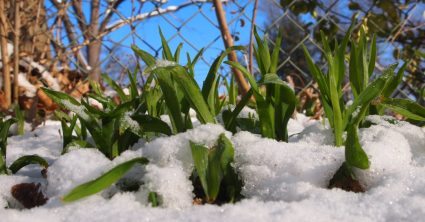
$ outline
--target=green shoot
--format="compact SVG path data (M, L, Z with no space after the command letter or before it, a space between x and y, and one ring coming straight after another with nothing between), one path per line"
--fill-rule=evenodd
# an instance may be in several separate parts
M97 148L111 160L130 147L148 132L161 133L170 135L171 131L166 123L157 118L144 116L146 114L140 114L134 113L134 100L117 105L108 98L105 98L99 95L91 95L91 98L95 99L104 105L104 110L99 110L93 107L86 101L82 100L81 103L65 93L53 91L43 87L46 94L62 107L75 113L84 129L88 130ZM64 150L73 141L72 130L75 126L76 119L72 119L70 127L67 127L64 121L62 125L64 133ZM81 142L76 144L82 144Z
M224 197L224 201L233 202L240 198L241 184L235 171L231 165L234 157L234 150L229 138L228 140L224 134L221 134L218 139L216 145L210 149L202 145L190 142L191 149L195 167L196 173L201 183L205 195L204 200L208 203L216 203L218 196Z
M16 122L16 120L14 119L9 119L5 121L4 122L2 118L0 118L0 174L8 174L8 170L6 164L6 154L7 142L9 131L10 128L12 124Z
M296 97L293 89L276 75L279 52L281 44L281 35L280 33L271 55L269 51L266 39L261 40L255 28L255 34L257 45L254 49L256 54L257 63L261 73L261 80L257 83L251 73L244 67L237 63L229 61L225 62L235 68L240 70L248 80L251 86L252 93L254 96L256 103L256 108L259 118L260 129L262 136L276 139L282 141L288 141L287 125L289 120L295 109L296 103ZM223 116L223 119L228 121L225 124L228 130L235 131L235 123L238 112L232 112L232 116L229 114L224 114L228 116ZM244 96L248 98L242 99L243 103L236 110L241 110L249 101L249 97ZM260 89L261 85L266 87L266 91L264 94Z
M127 161L116 166L101 176L93 180L86 183L80 185L76 187L63 197L62 198L62 202L72 202L83 198L97 193L105 189L111 185L116 182L126 174L135 164L139 164L146 165L149 161L143 157L138 157L140 158L135 158L131 160Z
M18 135L24 135L25 131L24 132L25 120L25 111L20 109L19 105L18 105L16 106L15 107L15 118L16 116L18 131L17 129Z
M185 67L178 65L178 61L181 44L173 55L166 41L160 30L160 34L163 50L163 61L158 61L150 54L134 46L132 47L137 56L141 58L148 66L144 73L150 73L149 79L155 79L161 89L163 98L167 107L167 111L173 126L174 132L178 133L183 132L192 127L192 124L188 114L190 108L195 110L198 118L201 123L215 123L215 117L221 110L224 104L223 100L219 98L219 83L220 79L217 73L220 65L228 53L237 49L242 49L242 47L231 47L221 54L213 63L204 82L202 90L197 84L194 78L194 65L201 55L202 51L197 54L193 60L187 55L188 62ZM148 110L155 112L157 104L153 102L153 95L148 95L156 91L153 89L145 88L148 96L145 97L148 105ZM161 94L158 93L155 97L157 102Z
M46 160L36 155L31 155L23 156L14 161L9 168L6 165L6 157L7 141L9 130L11 125L17 122L16 119L9 119L5 121L4 122L2 118L0 118L0 174L10 174L10 172L14 174L22 168L30 164L38 164L44 168L45 170L48 166L48 164Z
M149 192L148 197L148 201L151 205L153 207L158 207L159 205L158 194L155 192Z

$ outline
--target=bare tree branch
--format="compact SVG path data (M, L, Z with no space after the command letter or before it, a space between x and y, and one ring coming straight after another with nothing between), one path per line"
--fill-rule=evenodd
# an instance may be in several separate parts
M85 63L85 59L81 58L81 56L79 52L80 47L78 47L78 40L73 29L73 26L68 14L66 13L66 9L64 4L59 3L55 0L50 0L51 2L56 8L61 13L57 13L62 19L68 39L72 48L72 50L74 53L74 55L79 64L84 66L84 69L87 69L87 64Z
M85 39L89 38L88 28L87 23L87 21L82 9L82 0L74 0L70 1L72 2L73 9L77 17L77 22L80 28L83 35Z
M89 27L90 35L91 35L94 37L98 35L99 27L99 23L100 5L100 0L92 0L91 3L90 20Z
M109 13L108 11L104 19L101 23L99 30L100 33L104 32L105 29L107 25L112 17L114 13L117 9L119 6L124 0L116 0L118 1L114 1L113 4L109 9L108 7Z
M153 17L168 13L175 12L182 9L195 3L199 3L208 2L205 0L192 0L192 1L184 3L180 5L176 6L169 6L165 8L157 8L156 10L146 13L139 14L133 17L131 17L127 19L122 19L114 22L106 26L104 31L101 34L102 36L112 32L130 23L137 22L135 21L140 21Z

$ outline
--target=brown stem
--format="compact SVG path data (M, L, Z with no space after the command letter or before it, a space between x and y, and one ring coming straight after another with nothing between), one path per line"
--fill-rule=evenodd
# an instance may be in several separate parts
M102 38L97 38L99 34L99 20L100 0L93 0L91 4L91 10L90 21L88 29L90 37L90 39L85 38L85 41L91 41L87 48L88 63L91 68L89 78L96 82L100 82L100 62L101 44Z
M113 4L109 10L111 10L110 11L103 20L100 25L99 31L100 33L104 32L107 25L112 17L114 13L122 2L124 1L122 0L116 0L118 1L114 1Z
M225 47L228 48L233 46L233 39L230 33L225 15L225 12L222 5L222 0L213 0L213 2L215 9L216 14L219 24L220 29L224 43ZM232 67L232 71L239 86L240 93L243 95L247 93L250 88L243 75L238 69ZM238 60L235 52L233 50L228 56L228 61L238 62Z
M11 85L10 68L7 43L8 28L7 24L7 20L5 16L5 8L4 1L0 0L0 42L1 54L2 62L3 80L3 84L5 96L6 99L4 107L10 107L11 101Z
M252 74L254 73L253 66L253 41L254 29L255 25L256 17L258 6L258 0L255 0L253 11L253 13L251 23L250 39L249 42L249 59L248 63L250 73Z

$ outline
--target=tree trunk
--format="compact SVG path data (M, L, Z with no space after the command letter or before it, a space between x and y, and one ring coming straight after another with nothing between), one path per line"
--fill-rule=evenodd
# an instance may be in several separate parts
M44 5L44 0L34 0L30 1L24 1L24 3L20 5L21 26L20 31L20 44L19 51L29 55L36 61L42 63L47 62L49 66L52 58L50 47L51 34L48 29L47 24L46 11ZM15 0L8 0L9 4L8 3L9 7L13 8ZM12 22L11 18L9 18Z
M88 53L88 63L91 68L89 75L89 79L95 81L95 82L99 82L100 80L100 76L101 72L100 63L101 43L101 40L95 40L87 47Z
M20 32L20 27L21 23L20 18L21 18L20 11L20 7L22 7L22 0L15 0L14 11L14 17L15 15L14 24L14 74L15 78L14 78L13 99L16 106L18 104L19 96L19 82L17 77L19 74L19 58Z
M2 65L3 83L3 87L5 98L5 104L3 105L5 108L9 108L11 104L11 81L9 61L8 43L7 39L8 33L8 27L6 15L6 10L5 5L3 0L0 0L0 43L1 53Z
M91 80L98 82L100 81L100 76L101 72L100 67L100 57L102 40L99 36L99 21L100 1L98 0L93 0L91 4L91 11L90 22L88 30L89 32L88 34L90 43L87 48L88 62L91 69L90 71L89 78Z

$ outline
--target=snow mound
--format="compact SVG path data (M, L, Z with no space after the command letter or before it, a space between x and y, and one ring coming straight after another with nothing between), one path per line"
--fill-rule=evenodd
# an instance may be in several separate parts
M106 171L105 169L111 162L99 151L95 149L76 149L59 157L48 169L47 177L48 183L48 187L47 192L48 196L61 196L65 194L75 187L81 184L89 181L100 176L100 175Z
M235 164L245 182L243 193L246 197L255 197L264 200L273 200L298 201L306 197L309 191L316 188L325 188L330 179L342 163L344 155L343 149L327 146L319 146L306 143L290 144L269 139L265 139L247 132L239 132L233 139L235 146Z
M327 189L328 182L344 160L344 149L332 146L333 138L331 129L320 121L312 121L301 116L295 120L290 120L289 131L295 133L288 143L266 139L248 132L239 132L233 136L220 125L209 124L198 126L191 130L173 136L157 138L150 142L140 141L133 148L111 161L94 149L78 149L61 156L61 138L57 135L60 124L51 122L33 132L20 137L11 137L9 141L8 162L31 151L49 159L51 165L48 170L47 181L39 177L39 169L27 167L26 173L14 176L0 176L0 213L2 221L185 221L422 221L425 215L425 130L421 128L385 117L372 116L368 118L372 125L359 131L360 141L371 161L371 169L355 172L368 191L359 194L336 189ZM193 162L190 150L189 140L212 147L221 133L225 133L235 146L235 167L244 183L242 193L246 198L236 204L192 206L193 186L189 178L193 168ZM60 197L74 187L95 178L119 163L140 156L147 157L151 161L146 167L136 166L126 177L141 181L142 185L137 192L116 192L112 197L96 195L71 204L60 203ZM29 210L3 209L8 206L13 206L14 200L10 193L11 186L23 182L41 182L50 199L48 204ZM149 192L155 192L160 196L161 208L150 208L147 198Z

